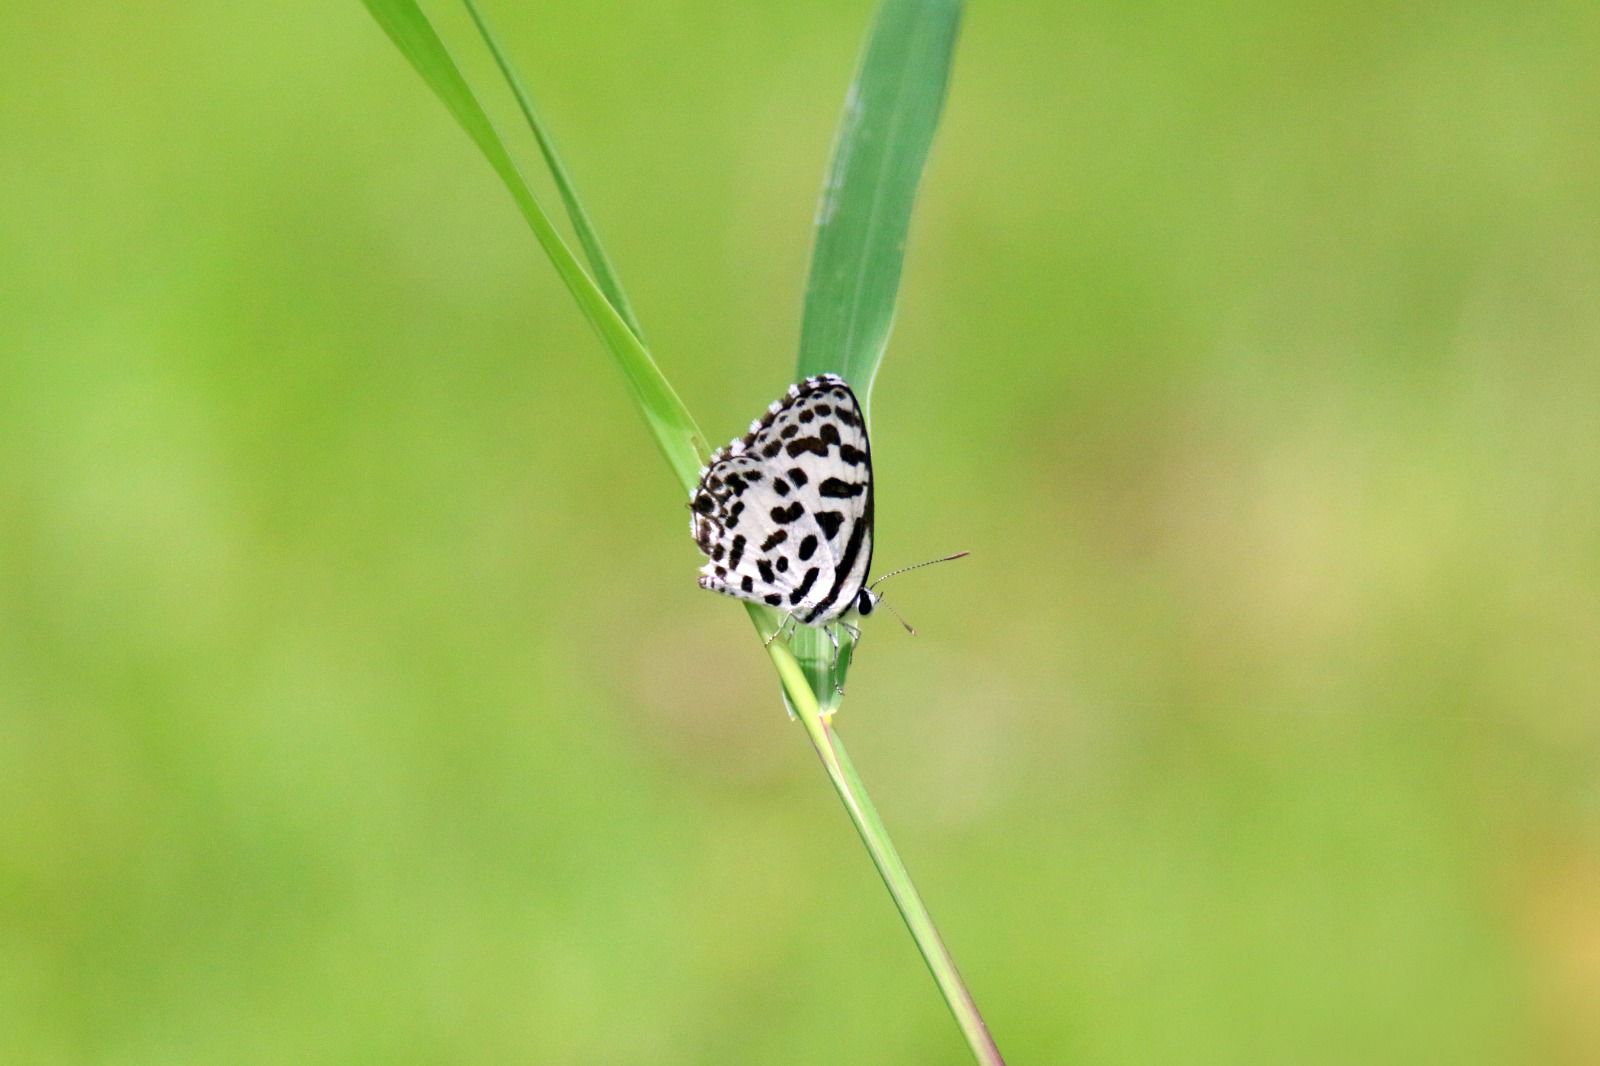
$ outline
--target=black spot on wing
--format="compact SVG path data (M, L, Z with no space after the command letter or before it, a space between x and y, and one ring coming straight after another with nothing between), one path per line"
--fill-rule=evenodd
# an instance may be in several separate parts
M715 501L709 493L702 492L696 497L693 507L696 513L703 515L709 515L715 510Z
M841 443L841 438L839 433L837 427L829 423L824 423L819 430L819 436L824 443L836 446Z
M793 467L788 472L788 479L797 487L804 487L808 482L808 478L804 470L799 467Z
M753 580L751 576L745 575L741 581L741 589L745 592L750 594L753 590Z
M813 515L818 525L823 531L830 542L835 539L844 519L844 515L837 511L820 511ZM742 536L736 542L742 541Z
M785 542L788 538L788 534L786 530L779 529L775 531L762 543L761 548L762 552L769 552L775 547Z
M834 477L830 477L823 480L818 487L819 496L838 499L848 499L861 495L865 490L865 485L860 483L850 483Z
M774 490L781 496L786 496L791 492L791 487L787 481L780 477L775 477L773 484Z
M840 445L840 459L848 465L862 465L866 460L866 453L850 444L846 443Z
M782 598L781 594L773 593L763 597L764 602L770 606L780 606L782 602Z
M742 558L746 545L746 538L742 535L737 535L733 540L731 545L728 564L730 568L737 569Z
M785 524L795 521L804 514L805 510L801 502L795 501L787 507L775 507L771 509L770 516L773 521L781 524Z
M763 456L770 459L776 457L783 448L782 442L775 440L763 448L762 452Z
M828 454L828 446L823 440L817 437L801 437L789 442L785 449L789 457L793 458L805 453L812 453L825 458Z
M780 556L777 558L776 569L779 572L786 572L789 567L789 559L785 556Z
M760 558L757 562L758 569L763 581L770 585L775 583L776 577L773 569L767 558ZM750 581L747 576L746 581ZM747 587L746 591L750 591Z
M789 596L789 602L791 606L799 603L810 590L815 583L820 571L818 567L808 569L802 581Z
M814 534L807 534L802 540L798 548L798 556L801 561L808 561L816 551L819 544L818 539Z

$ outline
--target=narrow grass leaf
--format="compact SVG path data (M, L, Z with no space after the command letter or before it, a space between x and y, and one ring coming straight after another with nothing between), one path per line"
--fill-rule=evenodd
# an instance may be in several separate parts
M536 141L561 197L580 245L583 249L598 286L636 337L643 342L643 332L614 268L605 252L593 223L582 205L546 124L541 118L523 81L508 58L492 28L474 0L463 1L513 94Z
M860 64L847 96L817 214L817 230L802 318L798 377L833 371L847 378L866 406L890 332L913 204L944 101L962 8L960 0L883 0Z
M363 0L367 9L467 133L502 180L550 261L620 368L658 446L686 493L695 486L702 458L708 450L698 427L627 321L583 269L536 200L486 114L435 31L414 0Z
M960 0L885 0L878 9L869 39L845 102L817 214L817 230L803 312L797 378L829 372L845 376L870 411L870 394L892 326L908 230L919 183L942 110L962 11ZM853 654L852 641L844 634L837 657L830 639L816 630L802 629L790 643L826 713L836 709Z

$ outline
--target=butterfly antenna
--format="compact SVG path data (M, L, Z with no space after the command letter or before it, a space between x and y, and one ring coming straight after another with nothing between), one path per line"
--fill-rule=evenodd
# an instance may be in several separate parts
M917 636L918 632L888 601L880 597L878 602L882 606L887 607L909 634L913 636Z
M875 588L879 584L897 575L939 563L951 561L970 555L969 551L962 551L940 558L926 561L897 569L881 576L875 580L868 586L869 590Z

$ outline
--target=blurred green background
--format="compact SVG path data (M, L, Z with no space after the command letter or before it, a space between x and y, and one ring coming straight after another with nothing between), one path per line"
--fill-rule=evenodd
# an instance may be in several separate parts
M924 636L875 618L839 724L1001 1045L1014 1063L1600 1063L1600 11L1591 5L1078 4L1037 1L972 5L911 242L897 331L874 398L879 570L965 547L971 560L901 579L893 598ZM605 357L483 162L358 4L134 6L10 0L0 18L0 1056L5 1063L962 1063L968 1054L735 606L698 590L682 502ZM486 4L537 93L635 300L658 359L712 438L730 438L789 381L816 193L869 4ZM481 87L493 76L455 7L433 6Z

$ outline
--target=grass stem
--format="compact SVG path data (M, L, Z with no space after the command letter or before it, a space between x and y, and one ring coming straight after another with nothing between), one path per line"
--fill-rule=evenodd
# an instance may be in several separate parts
M1004 1061L935 924L832 723L832 716L823 714L802 667L781 641L773 641L767 647L793 707L837 792L978 1063L988 1066L1004 1066Z

